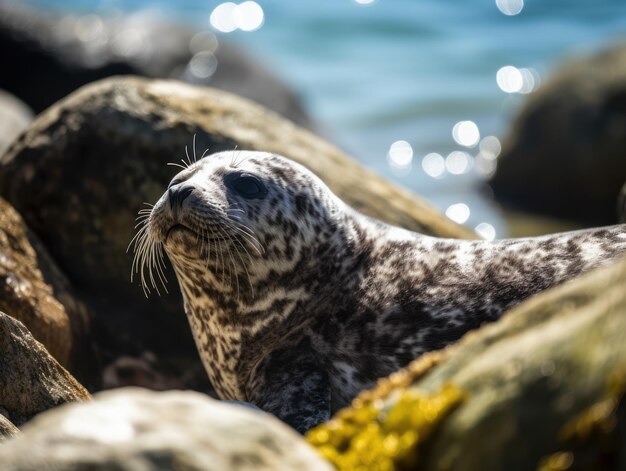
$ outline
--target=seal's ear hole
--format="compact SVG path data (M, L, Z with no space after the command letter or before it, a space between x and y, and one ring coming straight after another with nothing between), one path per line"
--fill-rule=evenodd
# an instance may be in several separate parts
M246 198L251 199L261 199L265 197L267 193L267 189L264 183L258 178L252 175L239 173L232 173L225 176L225 184L229 189Z

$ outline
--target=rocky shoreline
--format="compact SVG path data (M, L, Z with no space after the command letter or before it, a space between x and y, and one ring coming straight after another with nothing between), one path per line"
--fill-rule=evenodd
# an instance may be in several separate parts
M13 100L17 126L0 128L0 305L0 469L10 471L53 469L57 471L100 470L336 469L565 470L622 469L626 459L626 260L593 272L524 302L497 322L469 334L452 347L427 354L359 396L350 407L303 438L266 413L210 399L212 391L190 335L174 276L169 272L168 294L145 296L138 283L129 283L132 254L127 253L138 209L161 194L176 170L167 164L185 158L185 147L196 152L244 149L278 152L311 168L351 207L395 225L438 237L475 238L476 234L446 218L422 199L376 175L312 132L256 103L224 91L174 80L123 76L85 84L65 97L67 90L49 107L31 105L39 114L32 120L26 108ZM494 184L505 186L516 151L506 151ZM293 119L309 127L306 118Z

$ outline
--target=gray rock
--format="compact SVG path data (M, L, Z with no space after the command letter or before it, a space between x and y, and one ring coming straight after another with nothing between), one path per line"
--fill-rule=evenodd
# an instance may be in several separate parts
M531 94L513 124L508 136L503 143L503 149L496 172L491 182L496 199L509 207L572 220L588 225L610 224L616 222L615 203L620 189L626 178L626 74L626 45L619 45L592 56L565 64L558 70L535 92Z
M29 107L20 100L7 92L0 90L0 154L1 156L4 152L21 132L25 130L33 118L33 114Z
M299 435L270 415L219 402L195 392L175 392L157 393L139 389L130 388L97 394L91 403L63 406L38 417L23 428L23 433L0 448L0 468L6 471L24 471L50 469L57 471L101 470L130 471L168 471L176 469L190 471L255 470L270 470L327 471L331 469Z
M304 126L311 128L312 123L297 97L272 72L240 50L222 41L218 42L216 36L207 31L202 32L158 18L149 12L140 12L123 16L107 16L95 14L65 14L31 7L12 1L2 1L0 5L0 61L3 71L0 75L0 85L29 104L38 113L83 85L110 76L131 74L157 78L176 78L192 83L214 86L252 99ZM38 73L32 73L35 65Z
M0 193L11 202L43 241L96 314L95 327L100 348L106 354L105 363L113 363L121 354L139 357L149 349L160 359L184 356L185 373L173 368L177 377L183 377L191 367L206 381L182 308L182 304L173 273L168 276L171 295L146 299L140 287L129 282L132 255L125 252L133 234L137 212L144 204L158 199L178 169L165 165L185 158L185 146L193 154L192 141L196 134L196 153L237 148L278 152L304 164L316 173L348 203L371 215L413 230L448 237L472 237L474 233L455 224L420 199L368 171L331 145L269 111L244 99L216 90L176 82L134 78L113 78L85 87L38 116L29 129L0 161ZM184 388L201 384L199 376L194 374Z
M19 430L0 412L0 444L5 440L15 437L19 434Z
M68 281L56 266L34 234L29 230L21 217L9 203L0 197L0 311L8 312L15 318L23 322L37 340L43 343L52 356L64 366L81 372L93 366L93 354L86 343L89 339L90 318L87 309L74 295Z
M386 460L384 443L394 443L393 435L409 437L411 446L399 454L411 463L411 469L463 471L518 470L605 470L622 469L626 459L626 303L626 263L625 259L613 265L599 269L535 297L513 309L499 321L466 335L459 343L445 350L424 355L404 371L393 375L355 400L356 408L339 414L333 424L309 433L308 439L333 460L342 455L351 455L355 467L367 459ZM374 430L373 434L363 437L372 453L354 452L354 438L365 430ZM404 469L392 453L394 469Z
M35 340L23 324L0 311L0 405L6 412L10 421L19 426L41 412L68 402L90 400L90 395L46 350L42 344Z

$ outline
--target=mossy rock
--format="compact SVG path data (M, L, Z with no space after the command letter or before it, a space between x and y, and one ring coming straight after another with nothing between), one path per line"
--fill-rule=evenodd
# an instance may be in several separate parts
M381 381L375 389L362 394L354 401L354 408L340 413L330 422L310 432L308 438L325 454L340 464L339 469L359 469L348 459L358 432L338 440L336 436L350 432L350 420L365 414L360 431L377 423L384 428L394 410L397 416L404 407L406 421L394 429L387 428L387 436L395 432L398 438L425 423L427 432L404 457L413 457L410 465L386 456L385 441L379 441L376 456L389 469L451 470L458 471L482 470L618 469L619 463L625 463L626 416L624 412L626 383L626 259L611 266L596 270L533 298L512 310L499 321L468 334L457 344L445 350L424 355L405 370Z

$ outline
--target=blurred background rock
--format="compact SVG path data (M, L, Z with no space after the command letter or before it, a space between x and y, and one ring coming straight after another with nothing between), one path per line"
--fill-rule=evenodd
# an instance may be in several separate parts
M178 78L192 83L209 84L248 97L330 138L369 167L429 199L455 221L469 226L488 238L542 233L617 221L615 206L619 181L624 182L624 66L624 46L619 45L626 35L626 3L620 0L593 2L586 0L511 0L455 2L451 0L341 0L323 3L282 0L229 2L192 0L173 2L158 0L29 0L20 2L0 0L0 87L17 96L37 113L82 84L113 74L136 74L152 77ZM492 178L496 196L486 181Z

